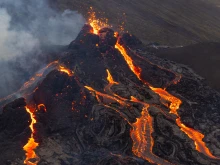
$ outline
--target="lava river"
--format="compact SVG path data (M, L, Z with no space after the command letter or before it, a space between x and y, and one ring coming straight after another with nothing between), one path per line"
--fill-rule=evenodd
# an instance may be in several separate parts
M26 111L30 114L31 120L30 126L31 132L31 136L28 141L28 142L23 148L26 152L26 159L24 160L24 164L31 165L37 165L38 161L39 163L39 158L36 154L34 150L36 149L39 144L36 141L35 143L34 135L35 131L34 128L34 124L37 122L35 118L33 110L29 109L31 108L26 107Z

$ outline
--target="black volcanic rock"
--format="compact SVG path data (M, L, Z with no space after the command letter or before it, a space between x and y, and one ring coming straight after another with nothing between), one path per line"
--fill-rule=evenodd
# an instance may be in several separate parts
M128 33L124 33L121 38L119 42L119 43L123 45L123 44L128 46L129 47L141 46L142 44L142 42L135 36Z
M36 107L34 113L37 122L34 126L35 133L34 138L39 143L36 152L40 159L39 165L62 164L68 165L89 164L105 165L109 164L136 165L158 164L197 165L208 165L219 164L218 160L196 150L194 141L185 133L181 130L176 121L179 116L169 113L171 104L169 101L160 98L148 85L166 90L182 100L178 113L183 124L204 134L203 140L214 156L220 156L219 133L220 128L219 121L220 95L206 86L195 76L191 70L168 61L151 56L136 38L128 34L123 35L120 42L132 61L126 61L120 51L114 47L116 40L113 29L105 28L100 30L98 35L93 34L90 26L85 25L75 41L71 42L68 48L61 53L58 62L58 67L48 73L44 79L30 95L27 104ZM3 150L7 141L8 146L6 154L2 154L3 162L9 159L12 163L22 164L25 157L22 147L30 136L29 121L29 116L25 110L25 103L23 99L19 99L5 106L4 112L0 117L0 137ZM140 68L140 77L136 76L128 65L129 62ZM173 66L183 69L182 77L179 81L179 73L175 72ZM9 158L8 154L15 145L17 154ZM61 66L72 74L59 70ZM114 82L108 83L111 76Z
M5 164L9 163L10 165L10 160L13 160L17 158L22 158L24 155L23 147L27 142L30 135L31 134L29 126L30 122L30 116L27 112L25 108L26 104L23 98L20 98L16 100L5 106L3 112L0 116L0 148L1 152L0 157L0 163Z
M93 49L91 48L95 46L95 45L99 43L99 37L96 35L90 32L93 30L90 25L84 25L84 28L83 26L82 30L74 41L71 42L68 47L70 49L84 49L86 47L89 49Z
M102 53L106 53L105 52L110 50L113 46L114 47L117 41L117 39L114 35L114 31L112 29L106 28L102 28L104 29L101 29L98 33L100 40L99 45L99 49Z

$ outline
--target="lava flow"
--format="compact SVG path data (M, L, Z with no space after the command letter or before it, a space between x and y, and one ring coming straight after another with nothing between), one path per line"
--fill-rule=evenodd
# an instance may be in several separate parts
M159 95L160 95L160 97L167 101L169 101L169 103L171 103L172 104L168 105L168 103L167 104L162 102L165 106L169 106L169 107L170 109L170 113L175 114L177 116L179 116L177 111L182 103L183 102L179 99L175 97L170 94L165 90L160 88L156 88L150 87L151 89L152 90Z
M153 119L149 114L148 112L149 104L140 101L134 97L131 97L131 102L139 103L143 105L142 114L141 112L141 117L137 119L136 123L131 124L125 116L119 111L117 109L105 104L103 105L109 108L113 109L121 115L124 119L126 121L132 126L132 131L131 129L130 135L133 141L133 145L132 150L134 154L147 160L152 163L167 165L172 165L171 163L153 154L153 151L152 153L154 142L152 136L151 136L153 132ZM85 88L93 92L95 92L96 95L104 97L105 99L109 99L117 101L119 104L124 106L126 105L130 105L125 102L126 99L119 97L113 97L116 95L112 92L111 91L111 95L105 94L97 91L90 87L86 86L85 87ZM108 86L115 83L108 69L107 71L108 75L107 80L109 81L109 85ZM101 102L101 100L97 97L96 97L99 102Z
M219 159L213 155L207 147L205 143L203 141L204 135L201 133L195 130L184 125L181 121L181 119L177 112L182 102L181 100L168 93L168 92L160 88L155 88L151 87L152 90L156 93L162 98L165 100L170 102L171 103L169 107L168 104L163 104L165 105L170 109L170 113L174 114L178 117L176 120L177 125L181 128L181 132L182 131L186 134L187 134L189 138L190 138L194 141L196 148L196 150L213 159Z
M74 72L68 69L63 66L59 66L59 69L57 69L61 72L65 72L64 73L68 74L68 76L73 76L74 73L72 73Z
M116 50L117 48L123 56L128 65L132 71L137 77L140 81L141 79L141 68L138 67L133 64L133 60L131 58L126 52L125 48L117 42L115 46Z
M91 87L87 86L85 86L85 88L92 92L93 92L99 96L101 96L106 99L108 99L110 103L113 101L115 101L119 103L121 105L125 105L123 106L127 105L124 101L120 99L113 96L111 96L107 94L102 93L97 91Z
M114 81L112 76L109 70L107 68L106 72L107 70L107 79L109 83L104 89L104 91L110 94L114 94L113 95L121 100L125 101L128 99L123 98L116 94L112 92L111 88L114 84L117 85L120 83Z
M181 100L175 97L170 94L165 90L161 88L156 88L149 86L150 88L162 98L167 101L171 102L170 106L167 104L163 104L170 108L170 113L172 113L178 116L178 117L176 120L177 125L179 126L184 133L188 135L188 137L192 139L194 141L196 148L196 150L213 159L219 159L215 157L206 146L206 145L202 140L204 137L204 135L197 131L191 128L186 127L181 121L180 117L177 112L182 102ZM140 77L141 73L140 73L135 70L134 71L134 66L132 62L131 64L132 59L128 56L124 48L123 49L119 48L121 49L118 49L124 57L124 58L127 62L130 68L133 72L144 84L149 84L145 82L147 81L141 79Z
M206 146L206 144L202 141L204 137L204 135L197 131L191 128L186 127L181 121L180 117L177 112L182 102L181 100L175 97L168 93L165 89L152 87L149 83L141 78L141 75L142 69L134 64L133 60L127 53L125 48L117 42L115 46L115 48L119 50L121 54L124 58L130 69L136 76L139 80L140 80L146 85L147 85L156 93L163 99L171 103L170 106L168 103L162 102L162 103L170 109L170 113L174 114L179 118L175 119L177 124L185 134L194 141L196 148L196 150L200 152L213 159L217 159L210 151ZM150 148L150 151L152 151L153 143L153 141L149 142L152 144L147 144L146 138L151 140L150 135L152 132L152 120L150 116L148 114L146 106L143 109L141 118L137 119L137 121L133 126L133 131L131 131L131 135L133 138L134 143L133 148L133 152L138 156L140 156L149 161L154 163L158 160L157 156L154 160L151 156L149 159L149 155L145 155L145 151L144 146L151 145L151 147L147 147L145 148ZM101 28L100 23L100 21L96 19L95 14L94 12L89 20L89 24L93 27L93 32L94 34L98 34L98 32ZM111 86L114 82L111 76L109 76L109 72L107 70L108 74L108 80ZM148 127L148 136L144 136L143 138L143 134L147 133L145 129ZM97 93L98 92L89 87L85 87L88 89ZM179 76L178 81L175 81L172 83L176 84L182 76ZM116 32L114 36L118 38L118 33ZM120 100L116 100L120 103L122 101ZM105 25L108 23L104 23L101 25ZM115 99L114 97L111 98Z
M110 84L119 84L119 83L114 81L112 76L109 70L108 69L106 70L108 75L107 80L108 80Z
M131 101L142 104L144 106L143 107L140 119L139 117L136 122L132 124L133 129L132 129L130 134L133 141L133 145L132 149L133 153L139 157L141 157L146 160L147 160L151 163L155 163L161 165L159 164L166 165L171 165L173 164L157 156L152 152L154 143L152 136L151 136L154 130L153 129L153 119L149 114L148 112L149 104L140 101L134 97L132 95L131 100Z
M29 127L30 127L31 131L32 131L31 136L28 141L28 142L23 148L26 152L26 159L24 160L24 164L31 165L37 165L38 161L39 163L39 158L36 154L34 150L36 149L39 144L35 142L34 135L35 131L34 130L34 124L37 122L35 118L34 119L34 115L28 107L26 107L26 111L30 114L31 119L31 123Z
M146 103L142 103L144 106L142 113L142 115L139 119L138 118L136 123L132 124L133 129L130 134L132 139L133 139L133 145L132 149L133 153L139 157L141 157L150 162L159 164L172 165L169 162L158 157L152 153L153 143L153 137L152 139L151 135L153 132L153 120L149 114L148 113L148 109L149 105ZM113 93L110 89L113 84L118 84L113 79L108 69L107 71L108 75L107 79L109 83L105 89L109 89L108 90L113 96L101 93L88 86L85 86L85 88L93 92L102 97L117 101L120 105L127 105L125 102L126 99L122 98L119 96ZM115 46L116 50L117 48L123 56L128 65L132 71L138 78L140 81L141 79L141 68L137 67L133 64L133 60L131 58L126 52L125 48L122 46L117 42ZM92 15L91 20L89 20L89 24L93 27L93 33L98 35L98 31L102 28L97 24L93 24L96 22L95 17L95 15ZM131 102L136 102L140 103L138 100L133 97L132 96ZM118 37L118 33L116 32L114 37ZM100 101L99 97L95 97L99 100ZM128 121L125 117L124 120ZM147 140L148 138L149 142Z
M177 112L182 102L181 100L168 93L167 91L161 88L155 88L151 86L149 86L150 88L162 98L165 100L170 102L171 103L170 106L167 104L163 104L170 108L170 113L174 114L179 117L176 120L177 125L179 126L184 133L188 135L188 137L192 139L194 141L196 148L196 150L213 159L218 159L218 158L214 156L206 146L206 145L202 140L204 137L204 135L197 131L191 128L186 127L181 121L180 117ZM130 68L133 72L143 83L148 84L146 81L141 79L140 77L141 73L140 73L135 70L134 71L134 66L132 60L127 54L124 48L123 47L118 49L124 57L124 58L127 62ZM141 69L140 70L141 72Z

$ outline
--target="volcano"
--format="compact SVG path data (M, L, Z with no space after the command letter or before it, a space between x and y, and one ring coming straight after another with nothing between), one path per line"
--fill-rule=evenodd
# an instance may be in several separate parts
M148 52L148 48L136 37L128 33L119 34L110 28L98 28L95 22L91 21L84 26L76 39L69 44L60 54L58 58L38 73L17 92L1 100L2 110L0 117L0 160L1 164L16 165L24 164L31 165L92 165L96 164L101 165L119 164L128 165L146 165L150 164L171 165L218 165L220 161L220 95L204 83L200 77L189 68L155 56ZM17 95L23 95L19 99Z

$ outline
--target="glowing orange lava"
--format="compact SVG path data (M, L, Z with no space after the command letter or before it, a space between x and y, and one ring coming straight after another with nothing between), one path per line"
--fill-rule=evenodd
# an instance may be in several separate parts
M104 18L99 19L97 18L96 17L96 13L94 12L92 7L90 7L90 13L89 11L90 18L88 20L88 24L93 27L93 32L94 34L98 34L99 30L104 27L110 27L110 25L108 23L108 19Z
M204 137L204 135L197 131L191 128L186 127L181 121L180 117L177 112L182 102L181 100L168 93L167 91L161 88L155 88L151 86L148 86L163 99L170 102L171 103L170 105L166 104L163 104L170 108L170 113L172 113L179 117L178 118L176 121L177 124L185 134L187 134L189 138L190 138L194 141L196 148L196 150L202 153L211 158L217 159L216 157L212 155L210 151L206 146L206 144L202 141ZM136 68L133 64L133 63L132 59L128 55L123 47L118 47L116 44L116 46L123 56L131 70L137 77L139 79L145 84L149 84L144 80L142 80L140 76L141 74L141 69L136 70Z
M132 124L133 129L131 130L130 134L133 141L133 144L132 149L133 153L139 157L141 157L151 163L162 165L171 165L173 164L157 156L152 152L154 143L152 136L151 136L154 131L153 128L153 119L149 114L148 112L149 104L140 101L134 97L132 95L131 100L131 101L142 104L144 106L143 107L140 119L139 117L136 122Z
M26 159L24 160L24 164L31 165L37 165L39 161L39 158L36 154L34 150L36 149L39 144L35 142L34 135L34 124L37 122L35 118L34 119L34 115L28 107L26 107L26 111L30 114L31 119L31 123L29 127L30 127L31 131L32 131L31 136L28 141L28 142L23 148L26 152Z
M115 46L116 50L117 48L123 56L128 65L133 73L136 75L139 80L141 80L141 68L137 67L133 64L133 60L131 58L127 53L124 47L122 46L117 42Z
M165 90L161 88L159 88L149 87L162 98L165 100L170 102L171 104L169 105L170 111L170 113L174 114L178 116L179 116L177 111L182 103L183 102L179 99L175 97L170 94ZM167 107L167 104L163 104L166 105Z
M162 98L167 101L171 102L170 106L166 104L163 105L165 105L170 109L170 113L172 113L179 117L176 120L177 125L181 128L181 132L182 130L189 138L193 140L196 147L196 150L213 159L219 159L213 155L212 154L203 141L204 135L201 133L195 130L184 125L181 121L181 119L177 112L182 102L181 100L168 93L168 92L160 88L157 88L149 87Z
M111 94L119 99L123 101L127 101L127 99L123 98L120 96L112 92L111 87L115 84L120 84L117 82L115 82L109 70L108 69L106 70L108 75L107 78L107 79L109 83L105 88L104 91L105 91L110 94Z
M119 83L114 81L112 76L109 70L108 69L106 70L108 75L107 77L107 81L108 80L110 84L119 84Z
M73 76L74 72L62 66L61 67L60 65L58 70L61 72L65 72L64 73L68 74L68 76Z
M38 109L44 108L43 109L46 113L47 109L46 111L46 106L44 104L40 104L36 107L38 107Z
M118 102L120 105L125 105L123 106L127 105L124 101L120 100L120 99L110 95L102 93L97 91L91 87L88 86L84 86L85 88L92 92L93 92L99 96L103 96L101 97L114 101Z

